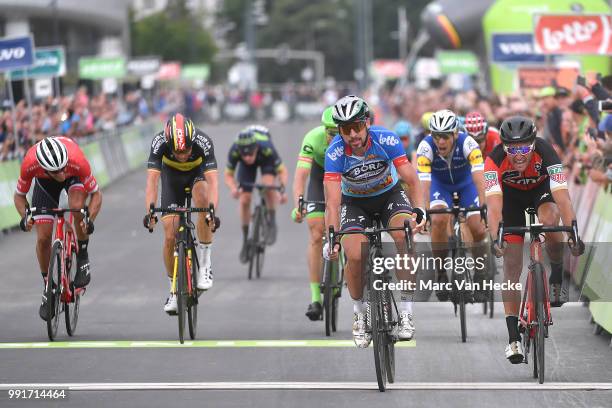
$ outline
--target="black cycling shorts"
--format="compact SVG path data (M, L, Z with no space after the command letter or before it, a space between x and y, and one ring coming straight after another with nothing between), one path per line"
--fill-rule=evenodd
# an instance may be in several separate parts
M525 210L531 207L537 211L540 205L547 202L554 202L549 183L546 180L537 187L531 190L519 190L514 188L503 186L503 204L502 215L505 228L506 227L526 226Z
M252 192L253 189L252 184L254 184L256 180L257 172L257 168L260 168L260 173L263 175L272 175L276 176L277 174L276 166L272 160L261 163L255 163L248 166L241 162L238 164L237 179L240 188L245 192Z
M399 183L396 183L396 185L386 192L377 196L363 198L359 198L343 195L342 197L340 226L341 231L350 230L363 230L372 226L375 213L379 214L383 226L388 227L389 220L395 215L399 213L412 213L412 208L409 199Z
M176 170L165 166L162 171L161 178L162 189L161 192L161 207L167 207L176 206L181 207L185 205L186 196L185 189L187 187L193 189L193 185L199 181L205 180L201 168L199 167L187 172Z
M58 208L62 190L66 190L68 192L73 189L78 189L85 191L83 185L78 177L70 177L63 182L59 182L52 179L40 178L35 178L34 189L32 195L32 207ZM33 217L36 222L53 222L55 216L49 215L37 215Z
M306 210L307 216L316 213L325 213L325 205L323 202L325 201L323 184L324 170L321 166L314 162L313 161L310 173L310 178L307 193L306 200L311 201L319 201L323 203L319 204L311 203L306 205Z

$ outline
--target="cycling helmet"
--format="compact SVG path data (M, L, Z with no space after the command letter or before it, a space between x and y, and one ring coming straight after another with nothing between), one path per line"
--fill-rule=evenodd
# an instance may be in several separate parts
M426 112L422 115L421 120L421 125L422 127L425 131L429 131L429 123L430 119L433 114L433 112Z
M265 136L270 137L270 130L266 127L262 125L256 124L247 127L245 130L260 134Z
M406 121L402 120L397 122L394 128L394 130L398 137L409 136L411 136L412 131L412 127L410 123Z
M255 137L254 132L247 127L239 133L238 138L236 142L238 146L239 150L241 154L251 154L255 149L257 145L257 142Z
M324 111L322 115L321 120L322 125L326 128L336 128L337 126L333 118L333 106L328 106Z
M511 143L517 143L528 142L532 143L535 139L537 134L537 129L534 122L529 118L521 116L514 116L504 120L500 128L500 136L502 143L506 144Z
M50 172L55 172L64 168L68 161L68 156L66 147L60 140L55 137L47 137L36 144L36 157L38 162L43 169Z
M486 134L488 129L488 125L484 117L480 113L476 111L472 111L467 114L465 122L465 128L468 134L477 140L482 140Z
M194 124L190 119L185 117L181 114L177 113L170 118L167 122L164 130L164 134L167 142L171 147L172 151L184 151L189 149L192 147L195 130Z
M447 133L455 131L458 127L459 123L456 115L451 111L447 109L436 111L432 116L429 121L429 129L433 134L433 132L442 133Z
M366 102L362 99L354 95L348 95L337 101L333 108L333 112L332 116L334 121L337 125L361 121L366 121L370 116L370 111Z

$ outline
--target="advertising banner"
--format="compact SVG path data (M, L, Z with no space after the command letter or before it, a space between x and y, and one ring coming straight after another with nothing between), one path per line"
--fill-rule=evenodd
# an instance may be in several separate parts
M494 33L491 38L491 58L493 62L500 63L545 63L546 56L535 53L533 42L533 35L530 33L507 33L509 34Z
M534 17L534 45L536 52L543 54L583 54L612 55L612 18L610 14L604 15L536 15Z
M124 131L121 136L125 153L127 157L128 164L130 169L135 169L141 167L146 163L148 156L148 149L150 144L150 140L147 140L137 128L131 128L131 129Z
M23 36L25 37L4 38L0 40L0 71L5 71L22 68L26 68L32 66L34 63L34 46L32 36Z
M207 80L209 76L210 72L210 66L206 64L187 64L182 67L181 78L191 80Z
M479 72L479 65L478 60L475 54L469 51L440 51L436 53L436 58L439 64L441 73L446 74L458 73L471 75Z
M398 60L381 59L372 61L370 67L370 72L372 76L379 78L383 78L394 79L399 78L405 76L406 70L405 64L402 61Z
M579 74L579 68L535 67L518 67L518 73L519 85L521 89L539 89L548 86L559 86L572 89L575 83L576 78Z
M47 48L36 48L34 51L34 56L35 58L33 67L23 70L15 70L10 72L10 76L12 80L22 80L26 75L30 78L43 78L60 77L65 75L66 70L65 59L65 55L63 47L49 47Z
M18 224L20 220L20 217L14 206L13 197L20 171L20 163L16 160L10 160L12 161L0 162L0 230L14 226Z
M88 159L91 167L92 172L101 188L109 184L110 180L106 167L104 159L101 151L99 142L95 142L80 146L83 152Z
M124 77L126 73L125 60L123 57L106 58L92 57L79 58L79 77L85 79L93 79L91 80L99 79L112 78L119 79Z
M144 58L138 58L129 60L126 67L129 74L140 77L148 75L158 73L161 63L160 59L157 57L146 57Z
M178 62L169 62L167 63L163 63L161 64L157 74L157 80L170 80L179 79L181 75L181 64Z

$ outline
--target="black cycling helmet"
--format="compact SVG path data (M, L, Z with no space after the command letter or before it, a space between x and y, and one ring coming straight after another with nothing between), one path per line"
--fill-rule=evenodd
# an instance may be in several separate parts
M500 128L500 137L503 144L528 142L532 144L535 139L537 134L537 129L534 122L529 118L521 116L514 116L504 120Z
M236 143L237 143L240 154L245 155L249 155L255 150L257 146L257 142L252 130L246 128L241 131L238 136Z

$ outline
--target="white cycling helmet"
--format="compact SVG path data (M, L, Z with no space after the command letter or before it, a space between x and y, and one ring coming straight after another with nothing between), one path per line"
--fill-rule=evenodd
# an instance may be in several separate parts
M36 146L36 157L39 164L44 170L52 172L58 171L64 168L68 161L68 156L66 147L61 141L54 137L48 137L39 142Z
M353 95L348 95L337 101L333 107L333 112L332 116L335 123L339 125L360 121L366 121L370 116L370 111L368 105L363 99Z
M445 109L436 112L432 115L429 121L429 129L433 134L433 132L440 133L447 133L455 131L458 127L458 121L457 116L451 110Z

